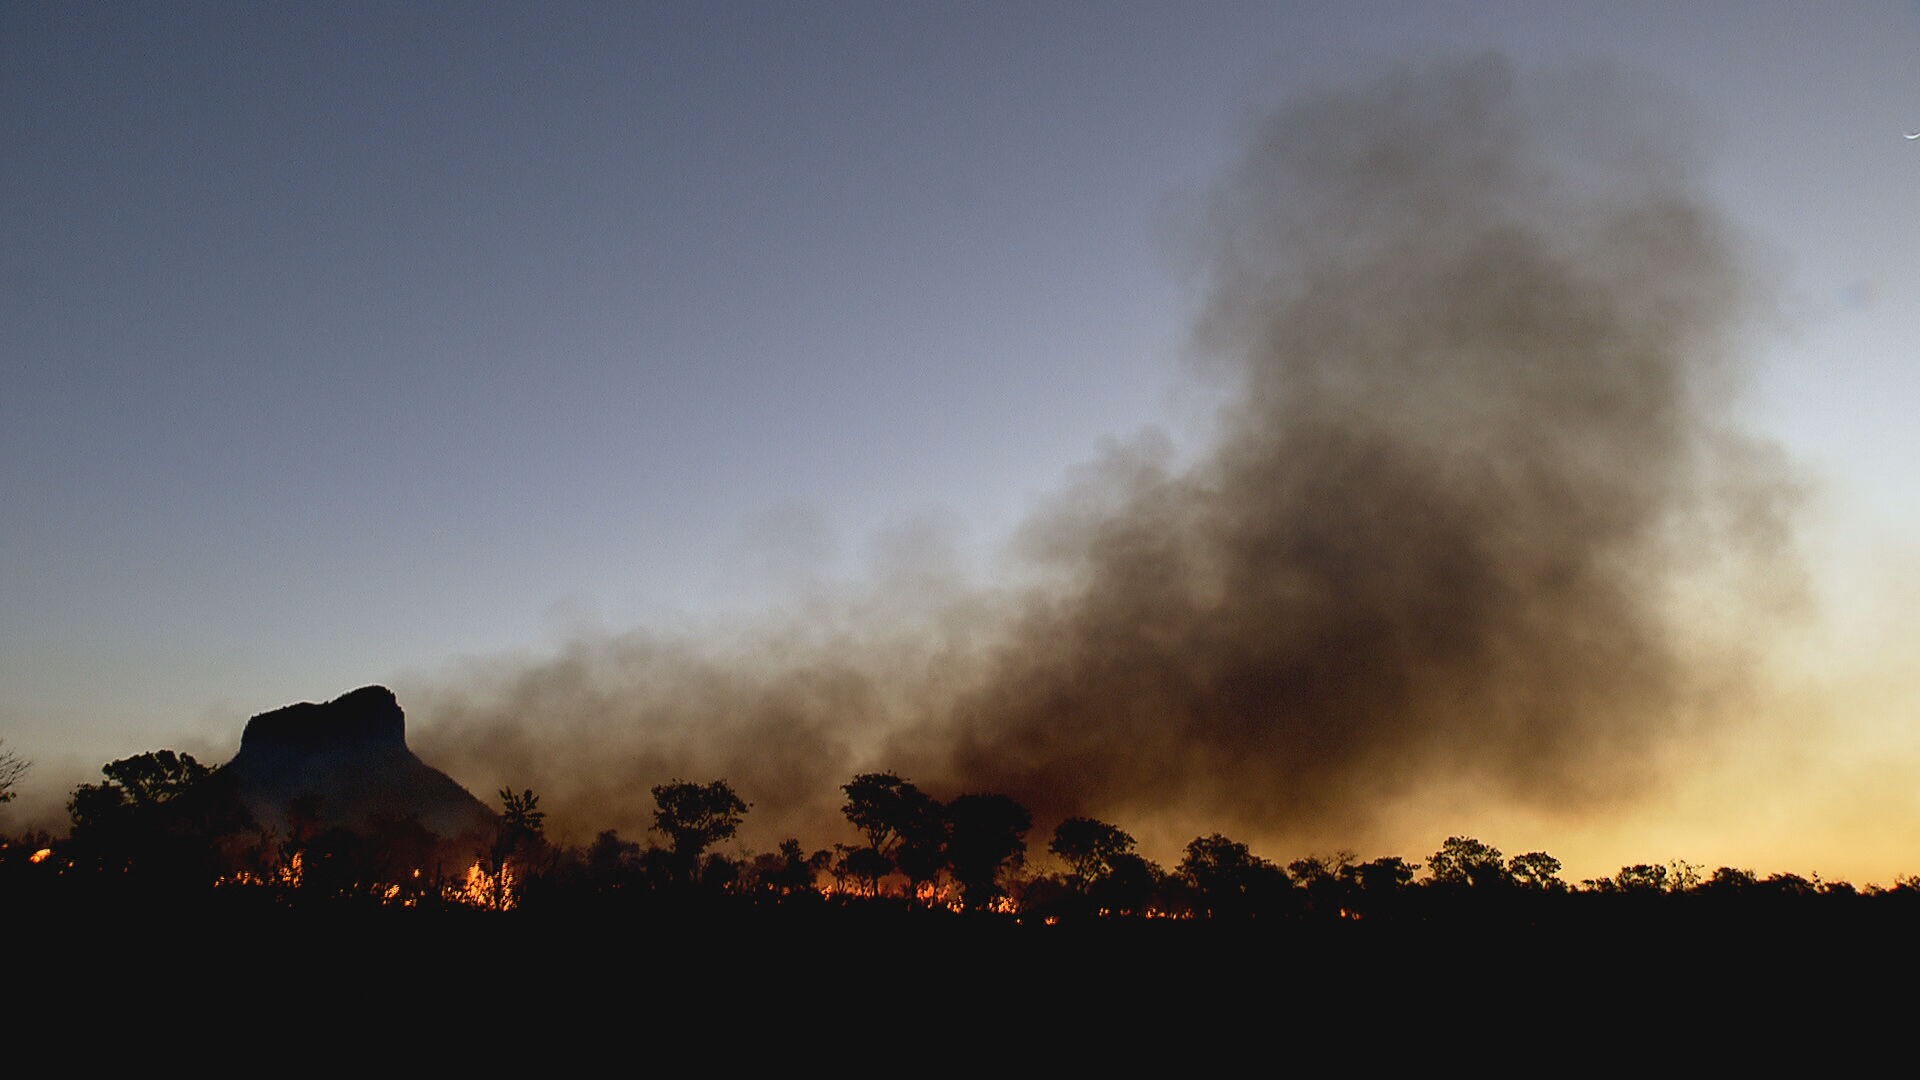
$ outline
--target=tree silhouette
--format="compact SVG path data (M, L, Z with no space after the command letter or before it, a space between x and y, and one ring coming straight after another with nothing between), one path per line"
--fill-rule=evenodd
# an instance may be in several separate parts
M945 808L938 801L923 795L922 800L915 805L913 814L904 821L894 853L894 865L908 880L908 894L911 899L919 896L922 886L935 882L948 861L949 824Z
M161 805L187 794L214 773L190 755L163 749L115 761L103 766L101 770L106 779L102 784L78 786L69 801L69 808L76 816L76 825L85 824L89 814L97 814L109 807L127 806L143 808Z
M1268 906L1292 884L1283 869L1253 854L1246 845L1217 833L1194 839L1186 846L1185 856L1176 870L1197 890L1208 913L1217 917L1250 915L1260 908Z
M1131 851L1113 855L1108 862L1106 872L1089 886L1086 897L1094 910L1103 910L1116 915L1144 914L1153 904L1164 876L1160 867Z
M102 767L104 782L77 786L67 803L72 823L71 841L77 855L100 869L139 870L180 883L210 884L218 873L220 839L254 827L227 778L188 755L162 750L114 761Z
M1763 892L1779 897L1802 897L1814 895L1816 891L1815 884L1799 874L1788 872L1773 873L1756 884L1757 888Z
M4 746L4 740L0 740L0 803L5 803L14 799L17 793L15 788L31 766L31 762L25 760Z
M501 788L498 793L503 807L492 846L481 853L488 882L497 889L492 898L504 903L508 883L517 880L522 890L532 877L542 874L550 867L549 850L544 838L544 812L538 809L539 797L528 788L516 793L510 788Z
M1326 913L1335 913L1346 909L1351 885L1351 878L1346 872L1357 856L1353 851L1340 850L1326 855L1310 855L1291 862L1285 868L1293 884L1304 892L1311 910Z
M1047 849L1067 863L1071 880L1076 888L1084 892L1093 884L1111 873L1116 859L1131 852L1135 843L1134 838L1115 826L1086 817L1072 817L1060 822Z
M789 838L781 842L777 855L768 857L766 868L761 877L761 885L784 896L809 893L813 891L816 870L828 859L826 851L816 852L813 857L808 857L798 838Z
M966 906L981 909L1002 893L998 878L1003 868L1019 865L1025 854L1024 835L1031 826L1031 815L1025 807L1007 796L995 794L973 794L956 797L947 807L948 834L947 845L948 862L956 881L960 884Z
M594 892L611 893L642 886L645 868L640 845L621 838L615 829L600 831L581 857L582 875L587 887Z
M732 890L740 879L744 863L719 852L710 852L700 859L699 864L698 880L706 887L717 890Z
M1441 849L1429 857L1428 864L1433 884L1451 887L1488 887L1511 883L1501 851L1474 838L1453 836L1446 839Z
M1562 866L1560 861L1542 850L1514 856L1509 860L1508 867L1509 873L1516 882L1529 888L1544 890L1564 889L1564 883L1558 876Z
M890 772L859 774L841 788L847 797L842 812L868 841L868 846L883 856L891 856L895 848L934 802L913 784Z
M689 883L696 879L701 856L710 845L734 836L749 805L742 801L726 781L721 778L703 785L675 779L650 789L657 806L652 829L668 836L677 878Z
M1668 877L1668 867L1660 864L1635 864L1622 867L1615 878L1616 887L1622 892L1645 893L1664 891Z
M530 842L544 838L544 813L538 809L539 797L529 789L516 794L509 788L502 788L498 793L503 803L502 828L519 842Z
M1686 892L1697 888L1702 882L1701 872L1702 867L1683 859L1675 859L1669 865L1670 872L1666 882L1667 890L1675 892Z
M1757 884L1758 878L1754 871L1726 866L1721 866L1712 872L1710 876L1697 887L1712 893L1732 894L1751 889Z
M840 846L839 872L836 876L843 879L849 877L860 883L863 892L870 896L879 896L880 881L893 871L894 867L892 860L872 847L850 847Z
M1392 894L1410 885L1421 864L1410 863L1400 856L1390 856L1342 867L1340 873L1357 885L1363 894L1380 895Z

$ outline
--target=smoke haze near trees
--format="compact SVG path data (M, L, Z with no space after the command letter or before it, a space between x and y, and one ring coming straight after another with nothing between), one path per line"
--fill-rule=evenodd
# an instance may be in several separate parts
M824 832L837 819L833 778L895 768L941 798L987 790L1018 798L1044 830L1073 814L1147 824L1139 835L1179 833L1191 821L1269 835L1314 826L1344 836L1389 804L1435 784L1478 787L1487 798L1572 815L1622 803L1657 787L1666 750L1713 728L1746 691L1778 597L1792 593L1791 480L1772 447L1737 427L1738 333L1762 306L1732 236L1695 185L1683 137L1664 129L1668 106L1606 71L1540 74L1485 57L1402 68L1373 81L1302 96L1253 125L1242 160L1206 197L1193 238L1203 296L1195 331L1198 376L1227 396L1212 444L1184 453L1150 432L1086 464L1020 535L1021 581L989 590L934 576L817 598L803 614L726 634L637 633L576 643L553 660L493 666L420 690L423 752L456 775L537 786L558 825L640 831L650 808L645 777L724 774L752 804L765 837ZM1739 625L1739 641L1704 628Z

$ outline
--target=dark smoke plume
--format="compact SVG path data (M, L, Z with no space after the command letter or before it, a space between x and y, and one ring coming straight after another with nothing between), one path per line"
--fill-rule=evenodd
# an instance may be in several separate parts
M1308 96L1267 118L1206 207L1204 302L1196 335L1206 370L1229 394L1213 447L1184 465L1148 440L1098 461L1022 537L1038 581L1014 597L969 595L913 626L822 617L739 650L654 640L588 645L472 694L424 702L440 725L423 744L456 775L478 765L510 782L545 784L580 823L644 827L646 788L672 774L729 776L772 829L828 828L841 781L859 768L895 767L936 792L1000 791L1029 803L1042 823L1070 813L1270 830L1362 821L1380 804L1437 781L1476 784L1494 797L1565 809L1634 795L1654 780L1658 753L1708 723L1743 682L1743 648L1707 635L1687 604L1697 582L1781 579L1787 485L1762 445L1739 435L1730 412L1737 334L1754 301L1725 227L1689 181L1685 153L1617 80L1528 81L1496 58L1404 70L1369 86Z

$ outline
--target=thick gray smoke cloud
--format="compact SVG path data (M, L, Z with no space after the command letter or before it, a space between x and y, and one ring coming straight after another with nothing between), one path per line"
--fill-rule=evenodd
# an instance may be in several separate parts
M859 768L895 767L937 792L1000 790L1030 803L1043 821L1079 811L1126 823L1175 818L1215 828L1285 829L1302 821L1362 822L1372 807L1434 781L1474 783L1496 797L1571 808L1639 792L1659 751L1707 721L1742 678L1742 651L1699 638L1683 603L1689 581L1780 575L1787 485L1731 420L1735 335L1752 299L1723 225L1688 181L1685 150L1663 137L1661 119L1604 77L1530 81L1491 58L1404 70L1370 85L1307 96L1267 118L1208 204L1199 353L1228 396L1215 444L1185 465L1147 440L1093 465L1022 537L1039 581L1016 596L968 596L916 626L836 620L768 635L750 649L634 639L587 646L474 691L427 700L426 755L459 777L474 769L545 787L580 824L645 828L646 787L671 775L730 777L772 831L825 829L844 779Z

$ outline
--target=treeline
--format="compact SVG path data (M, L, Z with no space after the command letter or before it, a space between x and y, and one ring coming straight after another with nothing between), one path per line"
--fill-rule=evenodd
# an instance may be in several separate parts
M298 800L281 831L261 828L219 771L168 750L107 764L102 782L78 786L69 800L69 833L0 837L0 885L9 900L62 903L133 898L225 906L587 912L672 904L682 909L993 913L1044 924L1166 920L1277 924L1401 925L1480 917L1520 922L1704 914L1920 910L1920 881L1906 876L1889 888L1675 862L1628 865L1610 877L1567 882L1560 861L1542 850L1510 856L1472 837L1451 837L1422 861L1338 852L1278 863L1219 833L1194 838L1170 869L1141 856L1133 837L1117 825L1081 816L1061 821L1044 840L1054 867L1041 869L1028 808L1002 794L968 794L942 802L893 772L862 773L843 785L843 812L859 841L810 850L794 837L768 852L733 856L716 849L735 837L750 807L726 781L673 781L653 787L654 821L644 844L609 829L584 846L550 840L536 792L503 790L496 829L486 837L440 838L411 818L328 825L319 799Z

